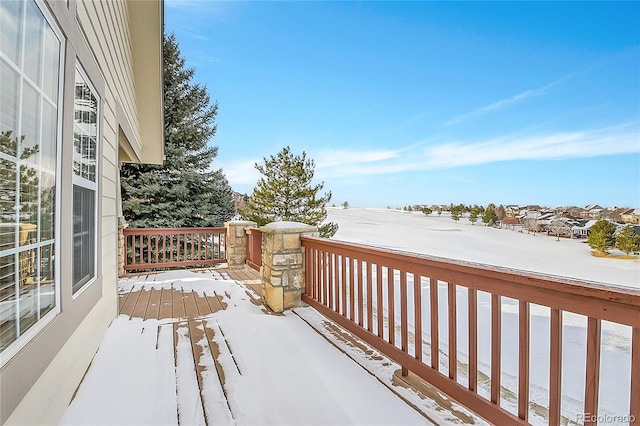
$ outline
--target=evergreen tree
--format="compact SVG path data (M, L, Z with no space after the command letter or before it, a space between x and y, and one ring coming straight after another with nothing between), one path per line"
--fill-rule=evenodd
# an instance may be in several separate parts
M206 145L216 132L215 119L218 107L217 103L211 104L206 87L192 82L194 69L187 68L174 35L164 37L163 51L164 59L164 134L165 160L163 165L126 164L122 166L121 174L123 214L131 227L187 227L220 226L235 213L233 192L221 169L210 170L211 163L217 154L217 148Z
M614 247L615 243L615 237L616 225L607 220L601 220L597 221L589 230L589 235L587 241L588 245L595 250L602 253L607 253L610 248Z
M498 217L495 211L496 206L494 205L496 204L490 203L484 211L482 219L484 224L493 225L498 219Z
M300 155L294 155L288 145L275 156L265 157L264 164L255 164L256 168L262 175L253 191L246 208L241 211L242 216L248 220L254 221L260 226L277 221L295 221L318 227L320 236L328 238L334 235L338 228L337 224L330 222L324 223L327 216L326 205L331 200L331 191L320 197L318 192L323 189L324 183L312 185L315 166L315 161L307 159L305 151Z
M632 252L640 251L640 235L636 234L633 227L629 226L625 226L618 234L615 239L615 248L626 253L628 255Z
M482 213L482 208L476 205L474 205L474 206L470 208L470 214L469 219L472 223L473 224L477 221L479 217Z
M450 210L452 219L457 222L464 211L464 206L460 205L455 205L457 206L452 206Z
M428 215L432 214L433 211L429 208L430 207L425 206L420 210L426 215Z

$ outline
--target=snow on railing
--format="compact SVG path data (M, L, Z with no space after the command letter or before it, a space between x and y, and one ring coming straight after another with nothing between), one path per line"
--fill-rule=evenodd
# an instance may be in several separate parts
M201 228L132 228L124 229L125 247L126 249L124 271L173 268L189 266L203 266L226 262L226 228L209 227Z
M640 291L618 287L394 251L317 238L301 237L305 251L305 291L302 300L401 365L403 376L411 371L494 424L562 423L573 422L591 424L606 418L629 424L640 417Z

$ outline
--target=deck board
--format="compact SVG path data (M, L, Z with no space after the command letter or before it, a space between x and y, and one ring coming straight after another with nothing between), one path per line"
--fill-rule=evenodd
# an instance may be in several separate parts
M194 319L200 317L194 296L194 291L189 291L187 292L183 292L183 298L185 309L185 316L189 319Z
M144 318L148 305L149 300L151 295L151 291L142 289L139 293L140 294L135 305L131 314L131 318Z
M120 310L120 314L122 314L131 317L134 308L141 293L137 291L135 292L128 292L125 303L123 305Z
M184 303L184 296L181 287L175 285L171 287L173 287L172 300L173 318L186 318L186 315Z
M161 294L161 290L155 289L152 288L148 304L146 310L144 314L144 320L151 319L159 319L159 313Z
M160 317L157 319L162 319L173 318L173 300L172 293L175 291L172 289L162 289L161 294L160 307L158 315Z

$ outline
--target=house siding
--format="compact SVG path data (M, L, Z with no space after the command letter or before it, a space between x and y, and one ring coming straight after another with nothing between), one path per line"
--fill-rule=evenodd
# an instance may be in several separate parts
M37 3L46 9L67 40L65 44L60 179L60 206L58 211L60 232L58 249L60 289L60 311L44 328L0 368L0 424L54 424L59 422L95 353L107 327L117 314L117 241L118 218L121 214L119 167L120 161L138 161L142 158L119 158L124 151L144 153L146 148L153 153L145 157L161 161L162 140L143 141L138 114L140 92L136 90L130 23L130 6L128 1L68 1L42 0ZM73 213L72 205L74 94L72 89L77 65L83 69L100 98L99 147L97 188L98 192L97 248L97 279L77 294L72 294ZM161 32L147 34L151 49L162 49ZM138 7L148 7L152 15L162 10L162 1L142 2ZM161 82L162 69L158 62L153 78ZM146 120L146 127L159 126L162 134L162 118L155 123ZM150 99L162 99L160 84ZM153 106L153 111L162 111L162 103ZM126 129L127 137L123 138L122 129Z

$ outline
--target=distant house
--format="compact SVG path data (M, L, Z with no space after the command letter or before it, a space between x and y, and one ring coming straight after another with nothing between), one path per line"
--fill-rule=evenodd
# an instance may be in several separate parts
M626 223L633 224L640 224L640 209L631 209L624 212L620 215L621 219Z
M616 221L623 221L622 217L622 213L623 214L633 209L623 208L612 208L609 214L609 219Z
M569 217L575 219L579 219L583 217L582 215L585 209L578 207L573 206L566 209L567 215L567 217Z
M603 211L606 210L602 207L598 205L587 205L581 213L581 218L586 219L595 219L604 218L603 215L606 215L606 211L604 214Z
M505 208L505 215L508 217L516 217L518 214L520 210L519 206L513 205L507 205Z
M0 158L2 172L0 214L0 424L57 424L91 361L108 326L117 314L118 227L122 215L118 166L123 162L163 163L162 45L163 29L163 6L162 1L0 0L0 17L2 22L0 108Z
M574 225L572 228L573 235L577 238L587 238L589 233L589 229L598 221L596 220L591 220L587 221L584 221L578 225Z

